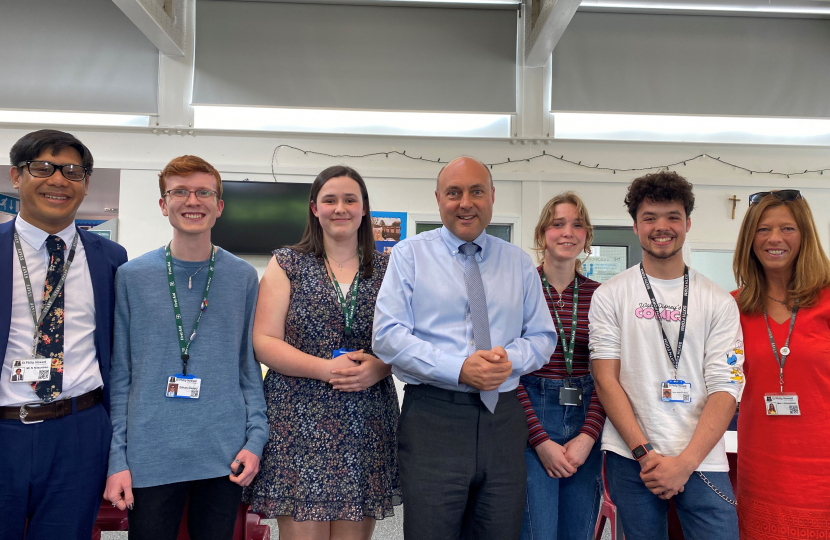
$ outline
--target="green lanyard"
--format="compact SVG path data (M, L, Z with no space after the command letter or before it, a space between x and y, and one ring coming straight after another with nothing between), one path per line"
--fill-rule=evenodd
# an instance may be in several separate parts
M553 309L560 338L561 338L567 373L569 380L572 373L572 367L573 355L575 344L575 338L577 327L579 288L578 279L575 275L574 282L574 291L573 300L572 321L570 343L566 341L561 320L556 307ZM542 282L552 302L553 298L546 275L542 271Z
M350 287L351 295L351 300L348 305L332 269L331 274L331 278L343 312L345 320L345 335L348 337L352 335L352 330L356 307L357 289L359 282L360 268L362 260L362 251L359 246L358 253L359 268ZM326 254L324 252L324 258L331 268Z
M211 256L210 260L206 286L204 291L199 313L195 321L192 333L188 341L185 340L181 312L177 295L173 270L172 259L170 248L170 243L165 248L165 254L169 288L174 310L181 352L181 358L183 362L183 368L182 375L187 375L187 365L189 358L189 348L196 336L196 333L202 316L208 305L207 301L215 265L215 249L213 244L211 244Z

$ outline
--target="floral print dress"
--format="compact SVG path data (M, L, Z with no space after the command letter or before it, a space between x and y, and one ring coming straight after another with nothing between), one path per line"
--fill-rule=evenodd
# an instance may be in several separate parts
M254 511L270 517L291 516L297 521L361 520L365 517L380 519L394 514L392 506L401 504L401 491L398 474L396 433L399 411L396 391L391 375L362 392L343 392L333 389L330 384L315 379L284 376L269 369L264 382L270 428L269 441L264 449L259 474L244 496L252 502ZM334 350L342 348L360 350L372 355L371 338L375 302L389 259L375 251L373 276L359 279L355 318L351 336L346 338L344 318L336 292L321 258L282 247L273 254L291 282L291 298L285 325L285 341L302 352L322 358L331 358ZM345 299L349 303L353 291Z

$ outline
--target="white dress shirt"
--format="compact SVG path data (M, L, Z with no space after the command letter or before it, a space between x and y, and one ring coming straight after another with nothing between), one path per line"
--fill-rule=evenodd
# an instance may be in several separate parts
M83 243L79 238L74 257L64 285L64 368L61 398L76 397L103 386L94 342L95 320L94 294ZM29 383L21 382L10 382L13 371L12 364L15 359L31 358L34 329L21 268L14 252L11 322L8 342L0 376L0 406L14 406L40 401ZM41 314L43 290L46 278L49 257L45 242L49 234L28 223L18 215L15 224L30 276L37 315ZM66 244L65 255L67 257L76 231L74 223L57 234Z

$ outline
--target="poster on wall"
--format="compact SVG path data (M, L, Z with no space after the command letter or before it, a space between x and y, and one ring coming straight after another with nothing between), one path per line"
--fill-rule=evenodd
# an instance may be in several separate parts
M592 254L584 260L582 264L582 274L588 278L600 283L604 283L627 268L627 247L623 246L591 246Z
M395 244L406 237L407 221L407 214L404 212L394 212L372 211L371 214L372 227L377 250L382 253L389 253Z

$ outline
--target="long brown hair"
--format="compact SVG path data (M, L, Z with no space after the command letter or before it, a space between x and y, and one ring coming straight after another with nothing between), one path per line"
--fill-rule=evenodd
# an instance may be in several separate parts
M757 204L750 206L743 219L733 260L733 270L736 282L739 288L737 299L740 310L745 314L755 314L763 311L768 293L765 271L753 249L753 243L758 224L763 214L767 209L785 205L791 212L801 235L801 245L797 256L788 290L788 307L792 308L797 300L800 307L809 307L815 304L822 289L830 284L830 262L820 243L812 213L806 200L802 198L787 202L783 202L773 196L766 196Z
M567 191L557 195L548 201L541 213L534 232L534 249L540 262L544 262L544 254L546 249L545 232L553 223L556 205L565 203L575 205L578 216L587 232L584 250L584 253L591 255L591 246L593 239L593 227L590 221L588 212L581 198L574 191ZM580 272L582 263L583 262L576 258L575 267L576 272Z
M355 180L359 186L365 211L358 232L358 245L362 251L361 264L361 278L368 278L372 276L375 244L371 220L371 213L368 192L364 181L357 171L349 167L341 165L337 165L326 168L315 178L310 190L307 222L301 241L289 248L302 253L314 253L316 257L322 258L324 254L323 230L318 219L311 209L311 203L316 202L318 194L325 183L332 178L345 176Z

